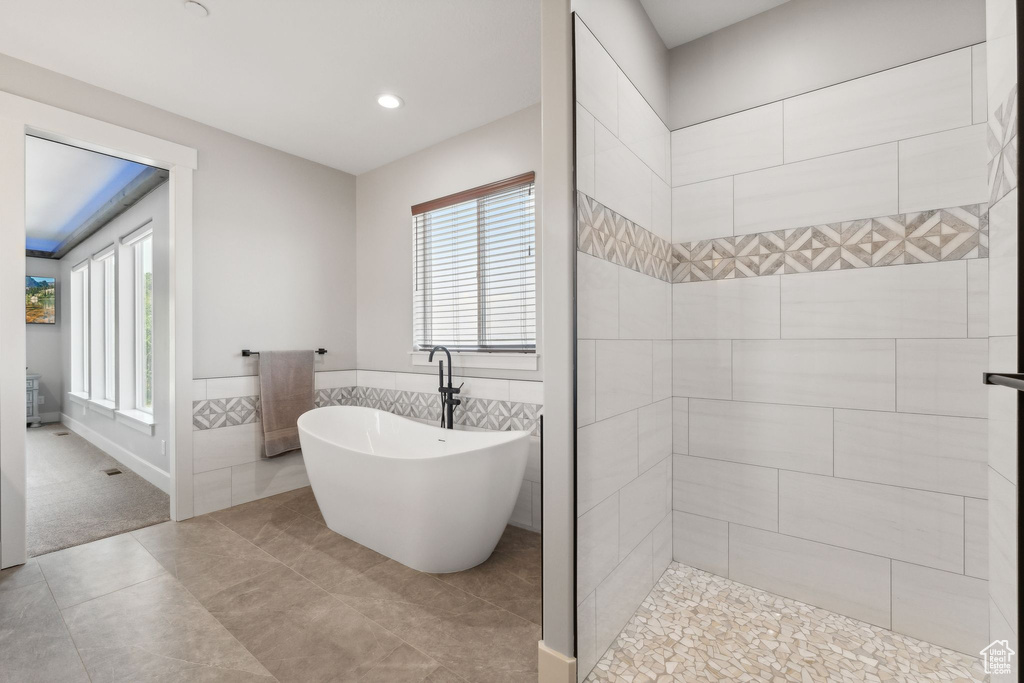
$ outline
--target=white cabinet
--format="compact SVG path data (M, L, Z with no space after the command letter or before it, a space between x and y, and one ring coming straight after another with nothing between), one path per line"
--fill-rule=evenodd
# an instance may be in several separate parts
M26 378L26 403L27 423L34 427L40 426L41 421L38 409L38 399L40 375L36 374L29 374Z

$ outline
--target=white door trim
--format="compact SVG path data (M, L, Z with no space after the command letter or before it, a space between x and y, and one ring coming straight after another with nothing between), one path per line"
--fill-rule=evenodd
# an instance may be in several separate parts
M24 406L25 349L23 284L25 272L25 134L31 134L169 170L170 295L169 310L171 387L170 394L172 429L168 443L171 481L170 514L175 521L193 516L191 395L193 346L192 275L193 172L197 167L197 150L72 112L0 91L0 567L4 568L26 562L26 488Z

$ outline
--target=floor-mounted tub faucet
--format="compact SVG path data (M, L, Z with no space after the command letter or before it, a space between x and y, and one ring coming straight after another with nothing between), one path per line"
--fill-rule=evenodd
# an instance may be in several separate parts
M435 351L442 350L448 359L448 367L447 386L444 382L444 360L439 360L439 391L441 395L442 410L441 427L454 430L454 409L461 404L461 400L454 397L461 392L464 382L458 387L453 387L451 368L452 364L450 352L445 346L434 346L430 352L427 362L433 362Z

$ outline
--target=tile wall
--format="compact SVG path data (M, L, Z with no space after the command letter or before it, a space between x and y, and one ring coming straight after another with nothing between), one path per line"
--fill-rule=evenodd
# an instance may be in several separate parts
M988 175L990 234L988 368L996 372L1014 372L1020 369L1017 310L1018 274L1018 103L1017 44L1015 4L1012 0L987 0L987 45ZM1011 648L1018 653L1018 470L1018 392L1001 387L989 387L988 391L989 429L989 453L987 465L989 503L988 518L989 619L991 640L1008 640ZM1016 675L994 676L992 682L1017 680ZM1015 666L1019 667L1019 654Z
M680 562L976 656L988 642L988 397L979 377L988 364L990 246L984 43L672 132L673 224L673 555Z
M195 514L203 514L308 485L308 479L300 452L269 459L262 458L262 427L260 423L258 377L242 377L200 379L193 382L193 455ZM511 524L537 531L541 529L539 415L543 399L543 386L541 382L474 378L465 378L462 394L463 405L456 411L457 428L487 430L524 430L532 432L529 460ZM314 401L317 407L331 405L357 405L371 407L435 424L441 416L435 376L424 374L353 370L316 372Z
M577 541L578 669L581 681L636 610L671 561L672 432L671 223L669 130L578 17L576 25L577 102L576 115L579 228L577 262L578 387L577 392Z
M676 131L666 149L664 126L644 111L638 94L586 26L576 19L578 425L578 629L580 673L587 673L664 569L664 534L670 534L674 560L974 655L989 641L989 546L989 393L979 381L991 355L989 279L1004 277L990 232L989 113L985 43ZM1007 188L1017 165L1004 160L999 183ZM662 516L666 476L670 484L671 517Z

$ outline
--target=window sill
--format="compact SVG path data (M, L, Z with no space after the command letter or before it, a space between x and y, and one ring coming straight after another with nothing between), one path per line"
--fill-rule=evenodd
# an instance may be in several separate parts
M88 394L79 392L68 392L67 396L71 401L80 405L85 406L89 403L89 398Z
M116 405L113 401L89 399L87 403L90 410L96 412L109 418L113 418L116 409Z
M143 411L133 409L131 410L120 410L116 411L116 420L128 427L145 434L152 436L154 432L155 424L155 419L153 415Z
M539 354L535 353L522 353L452 352L452 364L454 368L475 369L493 369L533 371L537 370ZM436 354L434 363L428 362L429 352L417 351L409 351L412 366L431 366L438 361Z

